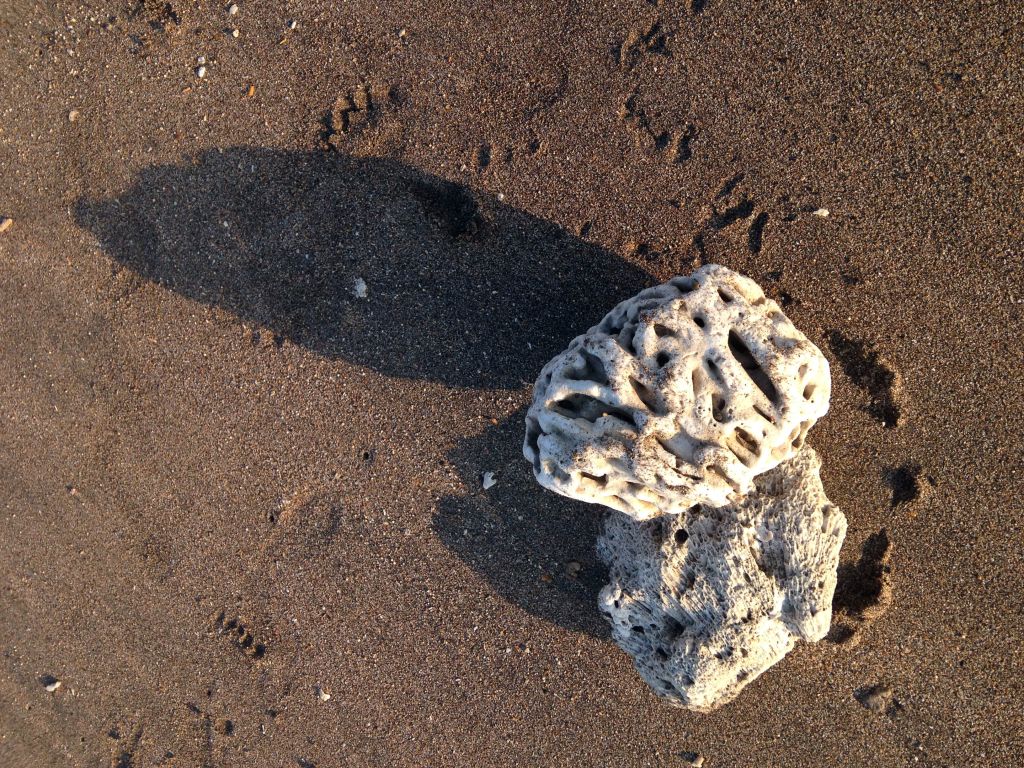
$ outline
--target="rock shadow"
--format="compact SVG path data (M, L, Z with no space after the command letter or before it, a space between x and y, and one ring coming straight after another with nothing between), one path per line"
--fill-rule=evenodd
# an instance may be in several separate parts
M431 380L458 387L511 389L530 384L542 365L619 300L654 282L645 273L604 249L578 239L561 228L463 186L434 177L395 160L356 158L333 152L239 147L205 152L192 161L146 168L124 193L110 199L80 199L73 210L76 222L92 231L110 256L137 274L192 299L231 311L244 321L323 355L346 359L390 376Z
M595 546L606 510L557 495L539 486L522 454L525 409L521 409L499 424L463 441L448 455L471 492L462 496L451 496L441 499L433 521L434 530L444 544L483 577L504 598L532 614L571 630L606 639L611 635L597 604L598 593L607 580L607 570L597 557ZM482 480L487 472L493 472L495 485L484 490Z

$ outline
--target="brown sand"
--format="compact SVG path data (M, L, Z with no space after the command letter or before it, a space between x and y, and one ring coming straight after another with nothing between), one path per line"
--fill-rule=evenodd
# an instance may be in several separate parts
M515 3L331 1L241 2L236 16L215 2L118 0L93 6L0 2L0 215L14 220L0 236L0 766L680 766L698 754L713 766L1015 765L1024 749L1022 615L1024 257L1022 249L1024 10L1016 3L695 2ZM697 716L659 703L613 644L594 604L603 576L592 549L600 512L541 491L520 454L523 409L540 366L622 297L707 261L721 262L760 281L833 362L834 405L809 439L823 457L826 489L850 519L833 640L797 649L718 713ZM497 486L481 490L482 472L495 471Z

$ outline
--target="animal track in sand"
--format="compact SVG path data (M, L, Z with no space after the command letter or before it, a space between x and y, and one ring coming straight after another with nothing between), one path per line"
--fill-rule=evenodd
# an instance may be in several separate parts
M111 768L136 768L135 754L141 739L143 729L141 725L132 727L126 736L116 727L110 729L106 734L114 741L110 763Z
M388 154L397 150L404 141L404 129L391 113L404 106L408 99L402 90L395 86L376 87L366 83L361 83L337 99L324 118L325 128L323 138L329 148L358 155L375 154Z
M892 492L890 506L894 510L916 501L938 484L932 475L922 475L922 468L920 464L913 462L908 462L885 471L885 479Z
M277 560L285 549L293 549L302 553L301 557L308 559L322 555L338 534L344 524L343 509L339 499L315 489L302 489L283 498L266 515L271 527L260 549L261 553L273 560ZM356 456L362 465L373 461L373 452L365 448Z
M728 178L714 195L706 210L705 216L699 228L692 238L692 246L702 263L708 263L707 248L709 239L718 233L730 229L739 222L747 222L746 245L752 254L758 254L762 248L765 228L768 223L770 215L767 211L759 211L758 207L743 185L746 173L740 172Z
M628 70L632 69L646 57L654 55L666 57L672 56L667 46L668 36L659 21L646 26L636 27L629 32L626 37L614 46L612 52L613 57L621 69Z
M756 199L748 188L746 172L740 171L723 181L706 206L698 228L692 238L691 245L701 264L714 263L723 259L726 253L734 254L744 238L750 255L760 254L765 244L766 234L782 225L787 225L807 217L827 219L830 211L815 204L794 205L787 194L768 202ZM861 285L864 281L863 271L848 255L838 269L839 276L845 286ZM730 241L723 249L713 249L712 239L721 233ZM789 305L775 294L775 299L784 307Z
M707 0L686 0L683 4L686 10L693 16L699 15L705 8L707 4ZM660 8L668 2L668 0L647 0L648 5L656 8Z
M181 27L183 23L182 15L173 3L162 0L142 0L129 15L129 19L142 18L151 30L158 32L170 32L175 31Z
M370 87L366 85L361 84L347 94L338 98L329 114L329 123L330 133L327 139L331 145L337 147L345 138L362 130L368 125L375 116L376 109Z
M491 163L492 159L492 146L488 143L482 143L476 150L474 158L474 163L477 170L481 172L487 169Z
M853 339L836 330L829 334L828 345L841 364L845 373L859 389L866 393L869 399L865 409L868 413L881 422L882 426L889 429L895 428L902 423L904 406L902 400L902 378L897 370L869 343Z
M861 630L872 623L885 613L892 601L891 572L891 543L886 530L883 528L867 537L862 547L860 557L856 563L841 563L838 570L837 586L833 600L833 623L827 639L838 644L842 644L859 641Z
M667 164L679 164L691 159L693 153L691 145L697 134L695 126L689 123L681 127L666 127L662 118L653 111L641 104L638 92L634 91L625 101L619 111L619 117L631 129L637 145L641 150L658 155Z
M237 616L230 617L225 609L221 609L211 617L213 628L218 634L226 638L238 650L252 660L260 660L266 652L266 645L258 640L248 625Z
M479 238L486 222L477 199L469 189L452 183L439 181L435 183L421 183L416 185L413 192L422 205L426 214L440 223L452 238L474 240Z

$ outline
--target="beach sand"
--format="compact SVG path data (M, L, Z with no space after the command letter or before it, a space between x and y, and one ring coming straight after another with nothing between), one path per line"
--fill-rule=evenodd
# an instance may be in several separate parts
M987 766L1016 764L1024 747L1022 616L1024 268L1023 224L1024 8L1011 3L907 4L621 0L601 3L311 2L223 4L177 0L83 4L12 2L0 8L0 254L0 764L7 766L689 766ZM602 511L541 490L521 454L524 412L539 368L622 298L705 263L722 263L757 280L831 360L832 410L810 433L828 494L849 518L831 639L797 648L721 710L701 716L660 703L612 641L595 601L605 576L593 550Z

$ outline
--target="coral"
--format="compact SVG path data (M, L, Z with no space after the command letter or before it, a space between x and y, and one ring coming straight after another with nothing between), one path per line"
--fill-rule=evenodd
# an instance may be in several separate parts
M798 638L816 642L829 632L839 553L846 530L845 516L827 500L819 478L820 461L804 440L809 428L828 411L831 383L827 360L753 281L719 265L709 265L622 302L542 369L526 419L525 453L540 484L568 497L612 508L597 546L612 575L599 600L617 643L632 656L639 673L658 694L678 705L705 712L726 702L788 652Z
M798 639L813 641L823 638L829 629L839 552L846 530L845 516L827 500L819 478L820 463L812 448L804 447L797 456L755 479L755 489L734 503L715 508L696 505L684 514L639 522L617 512L608 517L597 551L610 568L611 581L601 592L600 607L611 623L614 640L633 657L638 672L657 693L677 705L705 712L733 699L742 688L783 657Z
M528 414L524 451L540 484L563 495L617 509L638 520L682 512L695 504L723 505L747 492L756 476L780 464L800 449L808 429L827 411L830 392L829 366L825 358L753 281L726 268L710 264L692 274L646 290L619 305L542 369Z

